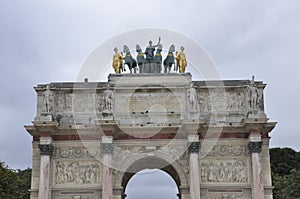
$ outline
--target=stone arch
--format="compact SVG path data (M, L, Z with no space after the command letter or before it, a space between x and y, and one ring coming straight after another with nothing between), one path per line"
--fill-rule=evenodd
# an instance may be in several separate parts
M125 197L125 190L128 183L131 178L138 172L145 169L159 169L169 174L174 180L177 186L179 198L181 198L181 187L188 187L187 174L183 172L182 166L178 164L178 161L175 161L166 155L162 154L158 155L149 156L146 154L138 154L126 160L121 164L123 165L120 171L116 173L114 183L114 187L122 188L121 198L124 199Z

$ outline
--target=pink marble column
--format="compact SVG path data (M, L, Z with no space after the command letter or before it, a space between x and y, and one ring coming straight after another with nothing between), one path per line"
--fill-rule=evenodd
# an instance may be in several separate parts
M252 167L253 183L252 190L252 194L254 199L264 199L264 189L263 182L262 165L260 155L261 150L263 143L261 140L261 138L260 134L256 133L252 133L254 134L250 134L249 139L250 137L250 143L249 141L248 147L251 153Z
M112 167L111 169L112 163L112 156L113 150L112 137L108 137L106 136L102 138L102 141L101 146L103 158L102 161L103 166L102 171L102 199L112 199L113 195L112 180Z
M51 161L50 159L53 151L52 138L48 137L47 138L41 137L40 139L40 143L38 146L40 150L40 174L39 187L38 198L41 199L46 199L51 198L50 181L50 171Z
M190 195L191 199L200 199L200 189L199 170L199 155L200 145L199 138L196 136L190 136L188 137L189 145L188 149L189 155L189 161L190 181Z

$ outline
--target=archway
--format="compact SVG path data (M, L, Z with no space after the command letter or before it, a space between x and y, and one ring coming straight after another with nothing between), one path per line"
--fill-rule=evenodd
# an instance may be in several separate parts
M172 177L164 171L157 169L145 169L135 174L129 181L126 187L125 191L126 199L136 199L145 198L149 199L156 198L173 199L177 199L178 197L178 189L177 185Z
M181 185L181 181L180 177L178 173L172 164L168 164L165 160L155 157L146 157L148 158L143 158L138 160L131 164L129 168L128 167L128 172L123 173L122 181L121 184L123 188L123 190L122 199L125 199L126 195L125 193L127 186L129 182L137 173L146 169L151 170L162 170L160 171L167 173L164 175L169 175L169 177L173 180L174 184L177 188L177 198L181 199L181 191L180 187Z

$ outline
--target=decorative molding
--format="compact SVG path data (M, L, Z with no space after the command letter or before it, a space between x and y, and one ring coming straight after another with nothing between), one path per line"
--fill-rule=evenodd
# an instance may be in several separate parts
M88 107L88 103L86 103L90 100L86 97L86 95L81 96L77 95L79 96L73 99L73 110L77 112L81 112L85 111Z
M262 148L263 142L261 141L257 142L249 142L248 147L251 153L260 153Z
M248 183L249 170L248 167L246 160L242 159L235 159L233 160L229 159L225 160L221 159L214 160L216 159L212 160L207 160L201 161L201 181L203 182L224 183Z
M38 144L39 149L40 151L40 155L52 155L52 154L54 150L54 149L53 145L49 144Z
M249 151L247 145L216 145L212 147L203 145L201 148L200 153L201 157L209 156L210 157L218 156L222 157L224 156L228 157L229 156L233 157L240 156L247 156L249 155Z
M199 153L200 149L200 142L190 142L188 146L188 152L191 153Z
M101 150L102 154L113 154L114 147L112 143L101 143Z
M58 158L69 159L76 159L80 158L81 159L88 158L99 157L100 155L100 147L91 148L81 147L57 147L55 151L55 158L60 159Z

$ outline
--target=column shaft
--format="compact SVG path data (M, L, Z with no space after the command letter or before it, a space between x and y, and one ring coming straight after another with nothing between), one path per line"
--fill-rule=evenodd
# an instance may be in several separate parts
M112 156L114 147L113 146L112 142L113 138L109 136L103 136L102 138L101 149L103 157L102 158L102 166L103 164L102 171L102 199L112 199L113 197L112 177Z
M200 199L200 188L199 169L199 156L200 146L199 137L196 135L189 135L188 138L189 145L188 147L189 157L190 185L190 195L191 199Z
M50 173L50 156L48 155L41 155L40 164L40 174L39 191L38 198L41 199L48 199L49 197L49 185L50 177L49 179Z
M112 159L111 154L104 154L103 157L103 164L102 177L103 175L102 184L102 199L112 199L112 193L113 195L112 188L112 176L111 159Z
M253 181L253 198L258 199L264 199L264 188L263 184L262 167L261 160L259 154L260 153L253 153L251 154L252 158L252 163Z
M200 199L200 189L199 172L199 158L198 153L190 153L190 158L189 162L190 166L190 189L191 199Z
M252 167L252 180L253 178L252 194L253 198L258 199L264 199L264 190L263 181L262 164L260 156L260 151L261 153L263 143L261 140L261 136L258 130L252 130L249 137L250 141L248 145L248 147L251 153Z

